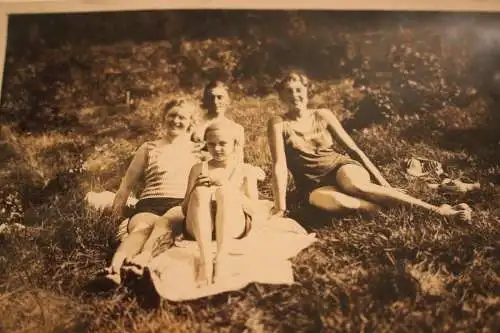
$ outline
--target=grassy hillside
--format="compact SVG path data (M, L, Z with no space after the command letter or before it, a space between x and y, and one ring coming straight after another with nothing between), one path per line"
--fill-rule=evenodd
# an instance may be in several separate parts
M193 331L250 332L385 332L457 332L466 331L493 332L500 324L499 230L500 214L499 116L495 82L497 42L493 18L481 16L321 13L156 12L94 15L15 17L8 23L17 29L10 31L1 109L0 184L0 223L20 222L28 228L0 233L0 330L7 332L189 332ZM245 127L248 145L244 153L248 162L262 167L270 175L270 158L264 133L267 119L282 110L272 86L281 68L292 65L308 70L314 83L311 105L331 108L342 121L355 140L391 183L433 203L466 201L476 211L472 224L452 223L420 211L398 208L376 216L327 217L317 214L299 220L318 235L319 241L293 260L296 283L293 287L251 285L240 291L179 304L162 301L150 305L130 290L120 290L111 295L98 296L84 292L87 281L110 260L114 247L112 221L85 209L82 199L87 190L115 190L133 153L141 142L156 137L159 111L165 101L182 93L201 97L201 90L208 77L227 77L232 89L231 117ZM406 178L400 162L414 155L440 160L450 175L481 182L480 192L450 197L427 188L422 181ZM268 181L260 184L261 196L271 197Z

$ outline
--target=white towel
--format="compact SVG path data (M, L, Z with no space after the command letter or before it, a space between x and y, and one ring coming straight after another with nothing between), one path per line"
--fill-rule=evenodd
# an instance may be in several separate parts
M193 241L178 241L174 247L152 259L148 265L152 280L156 290L160 296L171 301L191 300L243 288L251 283L276 284L290 285L294 283L293 271L290 259L316 241L315 234L309 234L294 220L287 218L273 218L261 222L255 221L249 235L243 239L234 241L230 248L224 275L229 277L222 282L198 288L195 282L195 273L199 259L199 252L198 245ZM212 242L212 251L215 255L216 243Z

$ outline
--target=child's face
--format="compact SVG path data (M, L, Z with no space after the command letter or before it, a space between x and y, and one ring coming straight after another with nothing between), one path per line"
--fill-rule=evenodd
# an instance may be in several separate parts
M221 161L225 161L232 156L235 150L235 139L234 135L225 131L212 131L207 134L206 139L206 143L207 149L210 154L214 160Z

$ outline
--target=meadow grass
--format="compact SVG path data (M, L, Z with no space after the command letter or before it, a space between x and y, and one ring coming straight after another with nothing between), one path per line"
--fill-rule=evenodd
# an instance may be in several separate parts
M310 214L300 221L310 230L317 233L319 241L293 259L296 283L291 286L275 286L252 284L241 290L193 301L175 303L162 300L153 307L147 307L138 295L125 287L106 295L89 294L84 287L98 270L108 263L116 245L113 236L116 225L106 217L87 210L82 200L85 191L100 189L115 190L131 156L140 143L155 136L154 119L160 99L144 100L135 112L119 114L94 127L96 135L76 132L18 136L17 148L4 163L3 184L9 184L16 165L24 168L23 178L27 183L33 169L43 171L42 176L58 170L66 170L82 158L86 163L87 171L76 176L78 186L48 194L45 201L28 208L25 213L27 229L0 234L0 330L6 332L341 332L462 332L492 332L500 325L499 198L498 188L491 180L499 171L496 147L485 145L481 153L468 150L467 142L479 138L455 137L445 149L446 131L453 123L457 130L484 129L489 120L486 102L479 101L465 110L445 108L437 113L419 118L396 119L353 132L353 137L391 183L433 203L467 201L475 211L472 224L452 222L418 210L400 207L372 216L329 217L321 214ZM235 96L229 115L246 128L247 145L245 155L248 162L262 167L270 177L270 158L265 135L267 118L281 112L276 95L263 98ZM483 186L479 192L458 197L446 197L428 188L420 181L406 178L401 165L402 159L413 156L423 156L441 161L451 175L460 175L480 180ZM312 100L318 105L332 107L339 94L329 89ZM268 179L260 184L261 196L270 199L270 187ZM339 108L336 112L341 118L347 115ZM15 157L23 154L28 157L21 161Z

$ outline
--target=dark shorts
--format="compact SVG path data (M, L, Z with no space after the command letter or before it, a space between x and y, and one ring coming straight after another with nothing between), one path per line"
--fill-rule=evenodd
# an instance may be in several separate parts
M136 203L135 208L131 217L134 215L141 213L145 213L145 212L154 214L160 216L164 215L167 211L174 207L181 205L183 199L179 198L146 198L140 200Z
M318 188L326 186L333 186L337 188L339 187L336 177L338 172L340 168L346 165L353 164L365 168L360 162L350 158L346 157L339 160L330 171L319 180L315 182L313 181L308 181L303 184L297 183L296 188L298 194L298 198L302 203L307 204L309 203L309 197L312 192Z
M252 216L246 212L244 210L245 226L243 232L237 237L234 239L241 239L247 236L249 233L251 229L252 225ZM188 232L187 227L186 221L184 219L183 226L183 233L184 239L189 240L195 240L195 238ZM212 220L215 221L216 213L216 209L217 209L215 201L212 201L211 208ZM216 240L216 231L214 226L213 225L212 232L212 240Z

